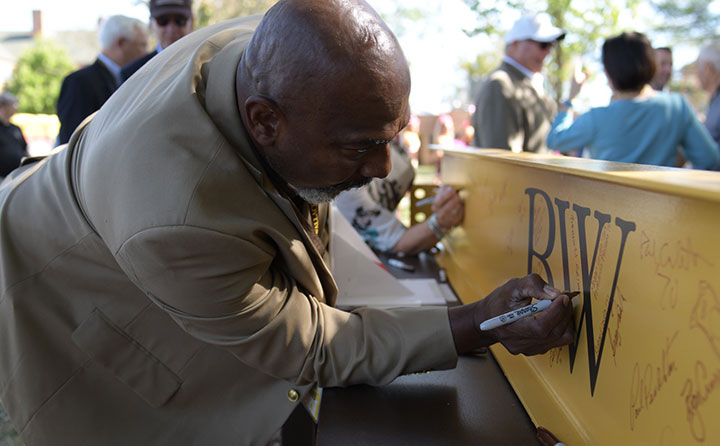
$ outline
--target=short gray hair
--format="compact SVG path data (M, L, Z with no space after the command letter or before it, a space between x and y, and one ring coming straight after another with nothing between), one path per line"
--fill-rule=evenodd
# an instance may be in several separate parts
M104 20L100 25L99 36L100 45L103 50L110 48L118 38L125 38L131 41L136 39L138 30L144 30L146 25L138 19L129 17L122 15L113 15Z
M698 58L698 65L704 62L707 62L711 64L715 71L720 72L720 42L716 42L705 46L701 49ZM698 66L698 70L702 68L701 66Z
M12 94L8 92L3 92L0 96L0 107L3 107L12 104L16 104L18 103L18 99Z

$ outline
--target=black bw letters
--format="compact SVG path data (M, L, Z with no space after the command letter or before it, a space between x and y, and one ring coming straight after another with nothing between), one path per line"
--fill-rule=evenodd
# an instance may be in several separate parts
M544 271L534 271L542 274L544 272L548 283L553 286L565 290L571 291L567 222L569 218L576 218L581 280L583 287L583 304L575 341L569 348L571 374L574 367L579 340L584 325L588 352L588 362L590 377L590 393L594 394L605 342L610 313L613 303L624 250L629 233L636 230L636 223L618 218L614 219L614 228L611 224L612 216L574 203L570 212L571 204L558 198L552 200L548 194L538 188L527 188L525 192L529 199L528 273L533 272L533 262L538 260ZM597 353L595 349L591 284L603 231L619 231L619 247L610 294L601 331L602 333ZM557 247L556 238L559 238L563 285L556 286L549 259ZM588 258L587 223L590 214L597 222L597 232L592 250L592 259ZM546 228L546 238L535 232L536 228ZM547 240L547 245L536 247L539 239L543 241ZM547 212L536 212L536 208ZM614 241L618 237L610 237Z

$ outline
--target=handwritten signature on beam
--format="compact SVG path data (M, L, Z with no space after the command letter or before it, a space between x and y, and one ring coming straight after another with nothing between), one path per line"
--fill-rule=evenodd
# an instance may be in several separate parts
M692 437L699 442L704 442L706 435L705 423L700 411L701 407L706 403L712 393L720 387L720 367L709 374L706 366L703 361L698 360L695 364L694 373L694 378L688 378L685 382L682 389L681 394L685 399L686 413L686 417Z
M700 330L707 339L715 354L720 358L720 327L718 327L718 320L720 320L720 299L711 284L706 281L699 281L699 292L698 299L691 313L690 328L696 328Z
M680 331L676 331L670 338L666 338L666 343L661 355L661 360L659 364L654 365L646 364L642 371L642 377L639 363L635 363L631 380L630 397L630 429L634 430L636 420L638 419L643 412L650 408L671 377L677 370L677 364L671 356L671 349Z
M616 356L618 349L622 344L621 325L623 317L624 306L623 304L627 301L618 285L617 290L618 297L615 302L616 316L616 320L615 329L610 328L610 345L614 363L617 365Z
M645 231L641 231L641 235L643 239L640 245L640 259L651 258L655 265L655 273L658 273L661 269L689 271L702 265L713 267L714 264L693 248L692 240L688 237L685 241L678 240L671 244L668 242L661 243L650 238Z

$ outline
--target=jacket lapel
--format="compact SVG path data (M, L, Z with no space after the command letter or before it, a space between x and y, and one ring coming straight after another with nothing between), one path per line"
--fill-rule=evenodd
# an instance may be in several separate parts
M118 88L118 84L116 80L110 71L100 59L96 59L95 63L93 64L99 76L98 76L102 81L102 87L106 92L108 98Z

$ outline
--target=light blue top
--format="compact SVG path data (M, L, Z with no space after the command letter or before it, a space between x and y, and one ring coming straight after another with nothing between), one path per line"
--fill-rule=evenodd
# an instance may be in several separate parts
M573 122L572 114L565 111L557 114L547 138L548 148L564 152L585 147L589 149L591 158L604 160L675 167L678 147L682 146L684 155L692 164L694 168L711 169L720 163L720 152L716 144L706 129L699 121L688 103L681 95L674 93L659 93L653 97L641 99L614 100L607 106L594 108L581 115Z

